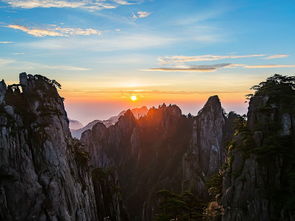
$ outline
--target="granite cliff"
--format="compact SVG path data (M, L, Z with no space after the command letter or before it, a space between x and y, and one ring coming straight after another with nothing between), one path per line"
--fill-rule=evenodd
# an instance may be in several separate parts
M40 75L28 75L23 72L20 76L20 83L7 86L3 80L0 84L0 220L104 220L116 221L185 220L260 221L272 220L295 221L295 215L295 129L295 77L276 75L253 87L255 94L250 96L249 108L247 116L240 116L232 112L225 114L218 96L211 96L196 116L185 116L176 105L161 105L157 108L150 108L144 116L137 117L129 110L121 114L113 125L106 125L102 122L96 122L82 134L80 141L72 137L69 128L69 121L63 105L63 100L58 94L59 83Z
M294 88L295 78L282 76L278 75L274 75L258 85L254 86L255 94L251 97L246 121L242 119L229 148L227 163L223 178L221 203L224 209L222 221L239 220L287 220L285 221L295 220L295 160L295 92Z
M225 143L233 133L231 116L227 117L222 108L218 96L212 96L208 100L204 107L196 117L189 117L182 115L181 110L175 105L162 105L157 108L152 108L148 111L147 115L139 119L135 119L131 111L127 111L118 121L116 124L107 128L104 124L98 123L90 130L85 131L82 135L81 142L85 144L86 151L90 152L92 164L98 167L105 168L113 168L118 175L118 179L122 190L123 199L129 213L133 220L151 220L158 205L157 192L163 189L178 193L186 191L192 192L197 195L203 200L208 200L206 181L209 177L217 172L225 160Z
M0 220L83 220L87 221L104 220L102 215L109 216L113 214L119 214L120 209L114 200L105 197L101 192L107 181L109 185L114 181L108 180L102 182L93 180L91 171L88 162L88 154L83 150L79 140L72 139L69 128L69 121L63 105L63 100L58 94L56 87L61 87L58 83L40 75L28 75L23 72L20 76L20 83L7 86L3 80L0 83L0 204ZM114 201L113 205L107 205L112 214L103 213L102 206L109 201ZM96 203L99 194L99 204ZM121 220L117 218L111 220Z

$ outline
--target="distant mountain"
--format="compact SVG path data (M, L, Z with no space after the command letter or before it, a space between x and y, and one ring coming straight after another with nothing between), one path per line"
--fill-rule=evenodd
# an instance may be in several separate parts
M83 126L79 121L75 120L73 120L69 119L69 128L72 130L76 130L82 128Z
M108 127L117 123L120 117L124 115L126 112L126 110L122 111L116 116L113 116L106 120L95 120L89 123L84 127L83 126L79 128L75 129L70 127L72 136L76 138L80 139L82 133L87 130L92 128L95 124L99 123L103 123L106 127ZM131 111L136 119L138 119L146 115L148 111L148 108L145 106L141 106L143 107L131 109Z

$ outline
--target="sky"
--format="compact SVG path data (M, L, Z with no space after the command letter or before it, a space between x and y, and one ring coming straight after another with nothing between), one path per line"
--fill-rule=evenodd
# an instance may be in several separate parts
M149 107L165 103L177 104L185 114L191 113L195 116L210 96L218 94L226 112L235 111L241 114L246 113L245 95L251 92L249 88L274 74L295 75L295 46L294 42L295 30L295 2L291 0L177 0L85 0L81 1L71 0L0 0L0 77L8 83L18 82L18 74L22 72L44 75L61 83L63 88L58 92L65 98L65 105L69 118L78 120L84 124L95 119L104 119L117 114L122 110L145 105ZM131 101L130 96L137 96L137 101Z

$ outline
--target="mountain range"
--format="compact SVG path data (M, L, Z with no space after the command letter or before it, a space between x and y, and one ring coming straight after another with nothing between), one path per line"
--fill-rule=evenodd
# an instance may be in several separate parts
M92 121L85 126L83 128L83 125L78 121L74 120L70 120L70 126L69 126L73 137L80 139L82 133L87 130L92 128L95 124L99 123L99 122L104 124L107 127L113 125L118 122L119 118L125 114L126 112L126 110L122 111L116 116L113 116L106 120L96 120ZM145 116L148 111L148 109L146 106L142 106L144 107L130 109L132 110L130 111L133 113L134 117L138 119L144 116Z
M204 106L195 116L182 114L181 109L175 105L162 105L148 109L143 107L145 114L140 115L130 110L125 111L106 123L100 121L94 122L82 132L80 140L72 137L69 127L69 121L63 102L57 91L58 83L43 76L20 73L20 84L6 85L3 80L0 84L0 220L66 220L89 221L102 220L122 221L179 220L186 221L199 220L246 221L255 220L259 221L276 220L291 221L295 219L295 77L275 75L253 87L254 93L249 96L249 108L246 116L241 116L233 112L225 113L219 97L215 95L210 97Z

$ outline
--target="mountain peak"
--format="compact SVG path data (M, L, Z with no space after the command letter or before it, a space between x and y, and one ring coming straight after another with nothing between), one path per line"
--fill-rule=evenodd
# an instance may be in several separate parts
M209 97L203 108L198 112L198 115L200 115L208 112L223 113L223 111L219 97L216 95Z
M205 106L208 105L216 105L216 104L221 106L220 100L218 96L219 95L213 95L215 96L210 96L207 101L205 105Z

